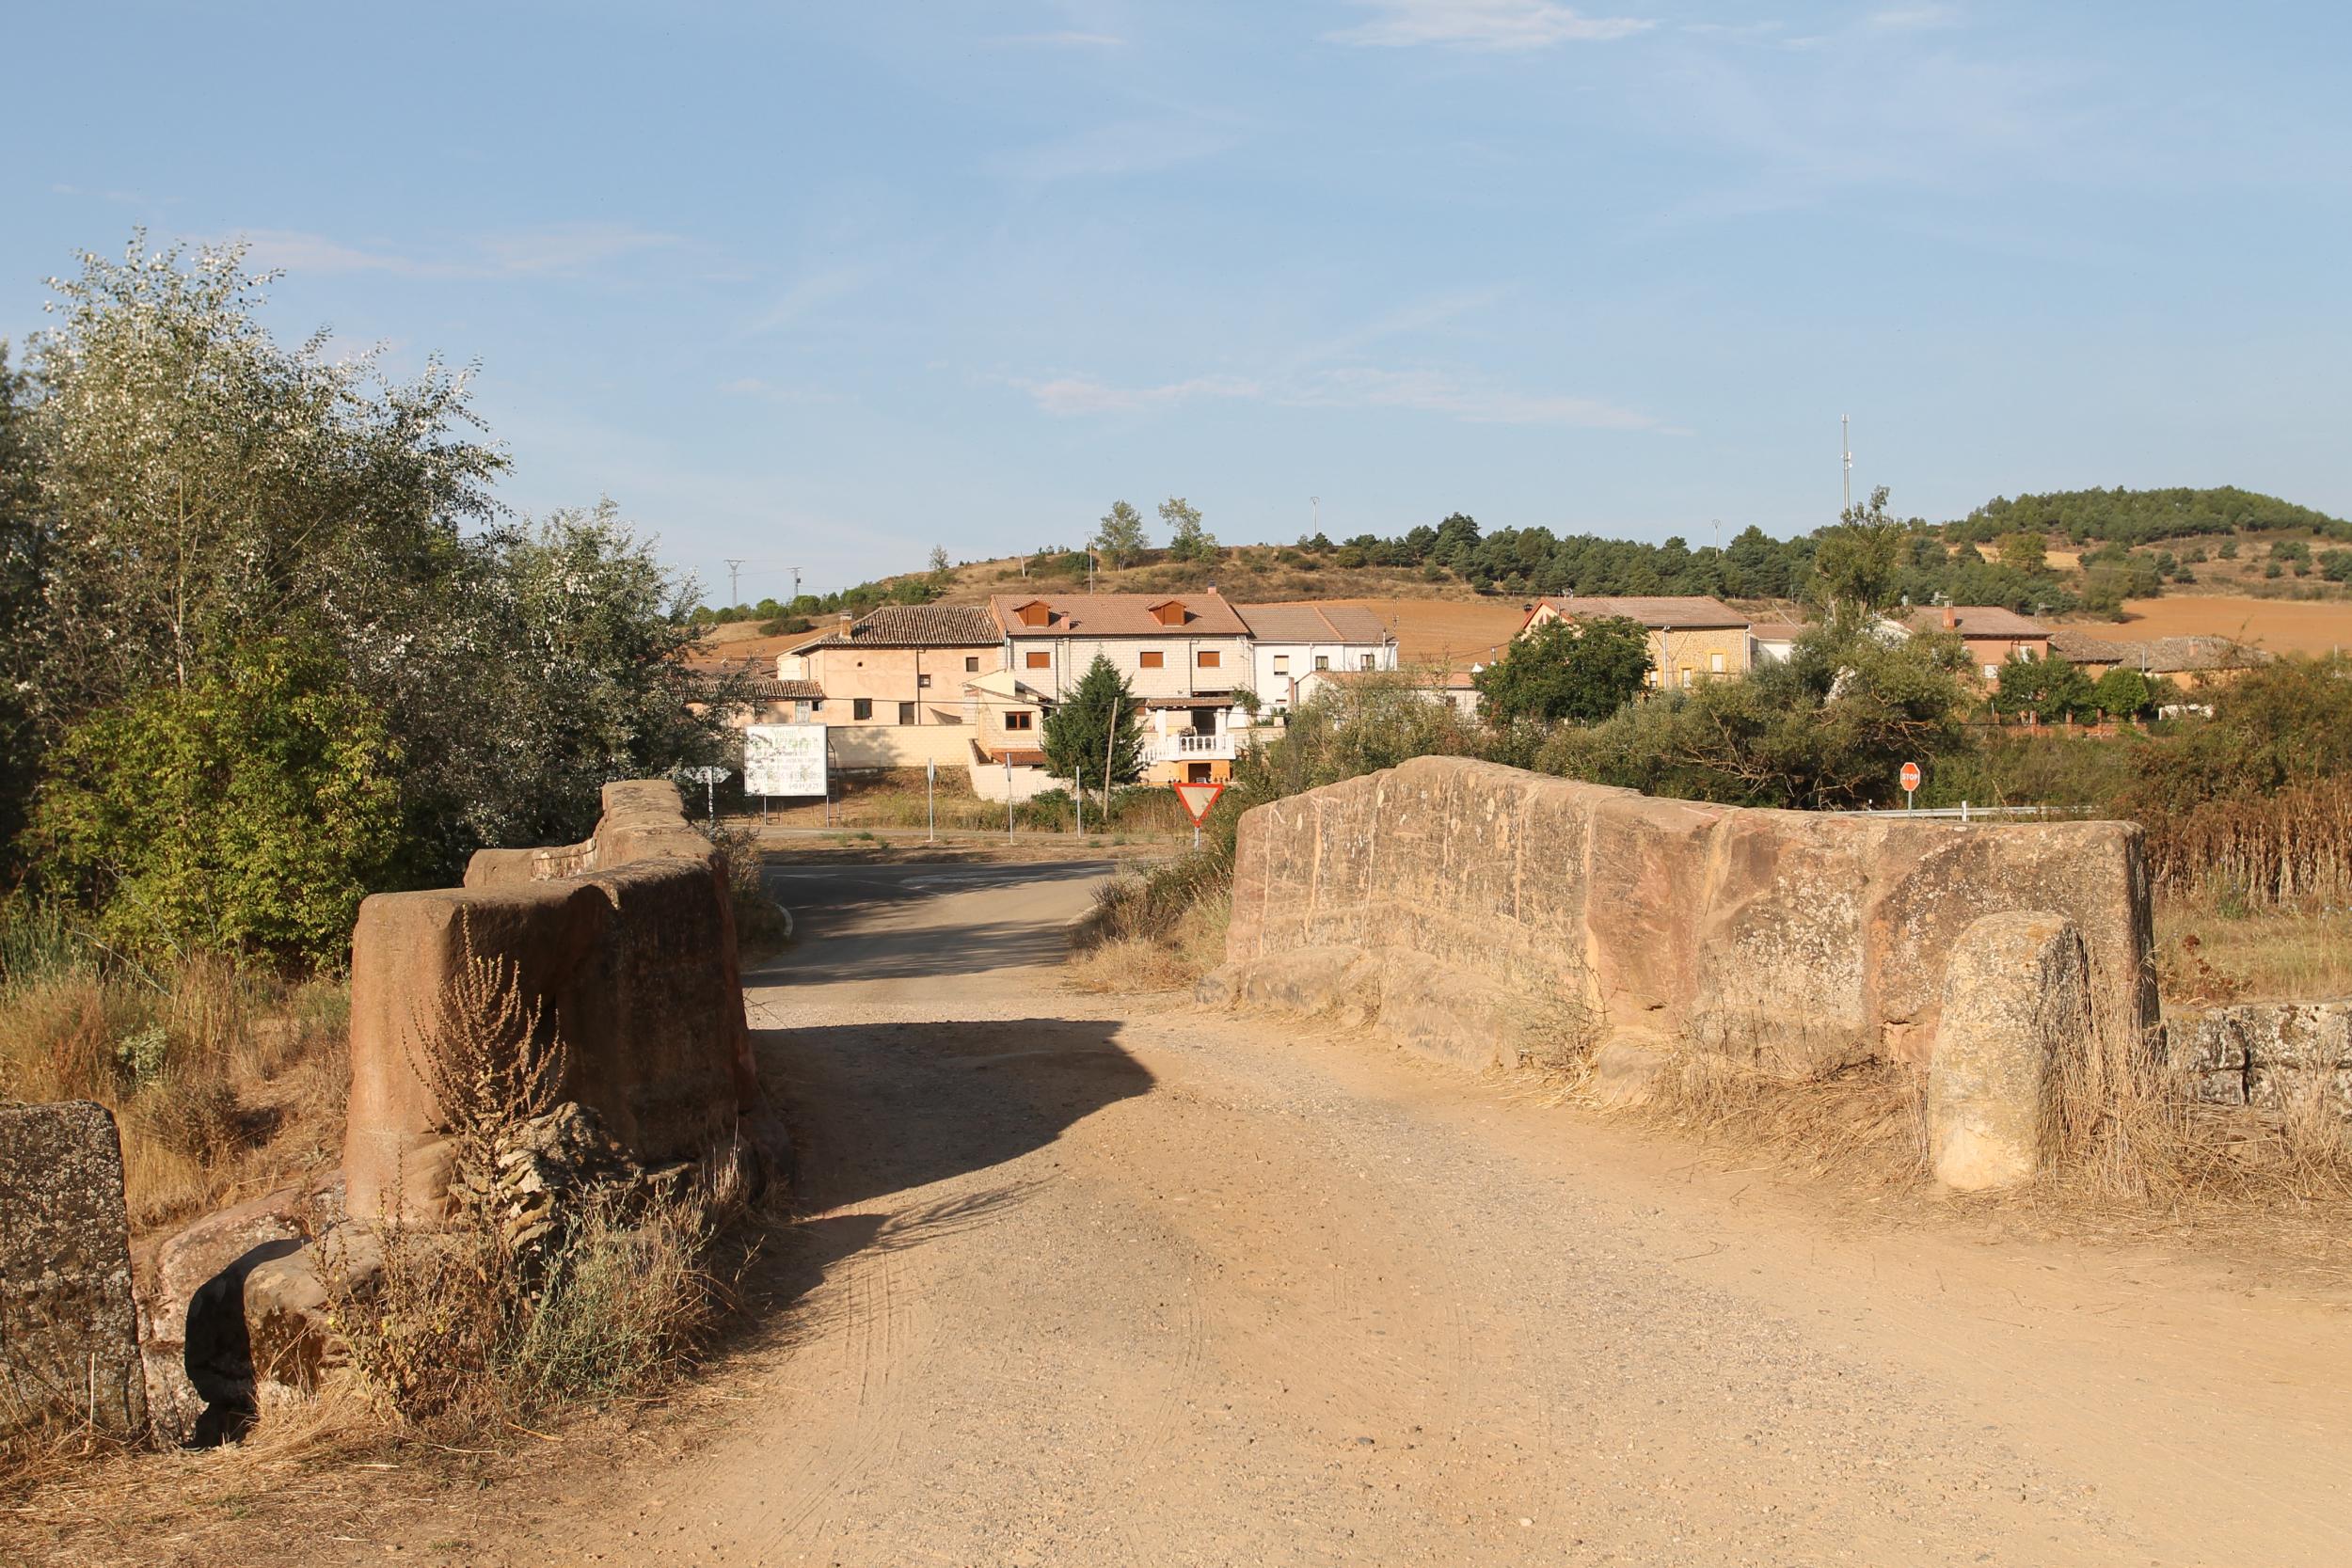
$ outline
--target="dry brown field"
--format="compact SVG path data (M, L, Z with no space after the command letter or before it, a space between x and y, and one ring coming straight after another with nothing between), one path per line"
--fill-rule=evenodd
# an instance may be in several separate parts
M2290 601L2219 594L2183 594L2125 601L2126 621L2110 635L2131 640L2186 635L2224 635L2277 654L2297 653L2323 654L2337 648L2352 649L2352 601Z

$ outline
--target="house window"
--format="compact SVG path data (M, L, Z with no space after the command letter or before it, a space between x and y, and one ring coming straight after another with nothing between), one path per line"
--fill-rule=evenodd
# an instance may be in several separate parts
M965 673L977 673L979 668L979 659L977 656L965 656L963 662Z
M1710 673L1724 673L1727 670L1725 653L1716 652L1709 655Z
M1318 671L1328 671L1330 666L1328 656L1314 656L1314 669Z
M1374 655L1368 654L1359 655L1359 669L1362 671L1373 671L1375 666L1375 659Z
M1197 667L1204 669L1218 668L1221 664L1221 653L1217 650L1204 649L1198 652L1196 661Z
M1692 671L1691 666L1680 666L1678 672L1680 687L1688 688L1692 684Z
M899 702L898 705L898 723L901 725L912 725L916 723L916 704L913 702Z
M1195 762L1187 764L1187 783L1213 783L1213 765L1205 762Z
M1025 666L1029 669L1051 669L1051 655L1050 651L1035 650L1025 653Z
M1277 655L1273 657L1272 665L1273 672L1277 674L1287 674L1289 671L1289 656L1283 655Z
M1008 710L1004 716L1004 728L1008 731L1028 731L1033 729L1034 713L1028 710Z
M852 702L852 717L854 721L868 721L872 718L873 701L867 698L854 698Z
M918 673L916 678L918 689L930 688L931 684L931 676L927 673Z
M1981 667L1983 678L1989 681L1996 680L2000 673L1998 665L1987 664Z
M1139 669L1159 669L1164 667L1164 653L1159 650L1145 650L1138 653Z

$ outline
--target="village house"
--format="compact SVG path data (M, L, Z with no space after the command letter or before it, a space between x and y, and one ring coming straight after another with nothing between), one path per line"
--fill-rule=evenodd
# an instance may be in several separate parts
M2051 650L2049 627L2000 606L1923 606L1911 610L1896 623L1908 632L1938 631L1958 636L1965 647L1971 667L1987 682L1997 680L2002 666L2013 659L2047 658Z
M1532 607L1518 636L1527 637L1553 621L1620 617L1641 623L1648 632L1650 668L1645 682L1652 688L1684 689L1709 678L1743 674L1752 667L1749 617L1710 596L1564 596L1540 597Z
M1393 668L1388 671L1363 670L1316 670L1300 676L1295 683L1296 705L1302 707L1329 694L1352 690L1377 684L1404 691L1427 701L1450 706L1464 720L1476 718L1481 698L1474 682L1476 668L1452 671Z
M2270 661L2274 655L2221 636L2175 636L2138 641L2109 641L2084 627L2064 626L2052 629L2047 640L2051 654L2070 660L2094 679L2119 667L2131 669L2150 677L2167 676L2183 688L2202 689L2228 684L2247 671Z
M1793 656L1794 642L1810 628L1802 623L1758 622L1750 626L1751 666L1772 663L1785 663Z
M797 673L822 693L818 721L829 726L829 745L835 764L847 768L914 768L931 763L962 764L970 760L964 683L1002 668L1002 638L987 610L973 607L884 605L779 658L779 677Z
M1302 602L1234 606L1251 637L1249 687L1269 713L1285 713L1303 701L1297 682L1317 672L1377 672L1396 669L1396 641L1372 611L1355 606Z
M1251 679L1249 629L1234 607L1213 590L1205 594L996 595L987 610L1003 638L1003 670L1010 681L968 685L983 748L1012 745L1024 733L1041 732L1045 710L1073 692L1099 654L1120 673L1144 713L1146 782L1223 781L1249 721L1233 698Z

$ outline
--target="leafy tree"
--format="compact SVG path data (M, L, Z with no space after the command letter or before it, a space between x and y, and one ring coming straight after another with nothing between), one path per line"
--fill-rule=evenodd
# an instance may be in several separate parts
M42 531L37 524L38 479L23 376L8 367L6 341L0 341L0 626L8 628L0 639L0 870L6 869L8 847L21 826L38 760L40 736L34 723L31 703L39 645L24 634L38 611L40 584L39 556Z
M1554 620L1512 642L1502 657L1473 676L1486 712L1500 725L1520 721L1597 722L1611 717L1639 693L1651 668L1646 627L1624 616Z
M166 680L185 688L246 635L278 635L298 621L337 645L399 634L419 593L433 593L464 567L461 524L492 515L485 483L506 466L495 450L464 435L473 422L463 380L433 364L412 384L379 383L372 356L329 356L323 331L291 351L277 344L257 319L266 277L244 271L241 247L150 251L136 235L120 261L85 253L80 277L53 281L62 323L32 342L40 506L45 517L37 708L54 725Z
M2102 713L2121 718L2131 718L2150 710L2153 705L2153 691L2150 681L2137 671L2120 665L2100 676L2092 687L2092 700Z
M133 952L226 950L329 965L342 960L360 897L383 882L400 838L396 749L383 716L351 686L332 651L314 641L258 640L212 660L190 685L160 685L87 716L63 735L38 800L32 831L49 884L94 905L102 935Z
M1931 635L1881 641L1863 626L1850 630L1828 625L1800 638L1788 662L1765 664L1740 678L1715 681L1628 706L1604 724L1556 731L1535 760L1546 770L1675 798L1804 809L1842 809L1889 801L1903 761L1929 763L1965 749L1963 653L1957 639Z
M1129 503L1122 499L1114 502L1113 507L1102 518L1092 545L1102 555L1106 564L1115 568L1139 557L1146 546L1145 525L1139 513Z
M2325 779L2352 775L2352 657L2339 655L2317 658L2289 657L2244 670L2233 682L2209 693L2215 714L2169 746L2144 748L2137 755L2140 776L2122 808L2125 815L2192 807L2209 800L2263 795Z
M2341 583L2352 583L2352 549L2338 549L2322 550L2315 559L2323 576L2329 580Z
M1815 596L1837 618L1852 618L1887 608L1895 602L1899 570L1912 526L1894 517L1885 511L1889 491L1883 485L1873 491L1867 506L1850 507L1841 515L1841 522L1818 535L1813 560Z
M1200 512L1180 497L1170 497L1157 507L1160 517L1170 530L1171 535L1167 554L1170 560L1189 562L1213 562L1218 558L1218 547L1215 539L1203 530Z
M2060 656L2039 659L2012 658L2001 668L1992 704L1996 712L2010 715L2031 713L2046 723L2094 717L2098 707L2091 683L2079 668Z
M1082 785L1089 782L1099 786L1130 784L1142 773L1142 736L1129 684L1104 656L1099 653L1072 694L1056 706L1044 721L1042 741L1049 773Z
M2046 553L2045 540L2040 532L2028 531L2021 531L2003 535L2000 541L1999 553L2002 564L2026 573L2037 573L2044 569Z

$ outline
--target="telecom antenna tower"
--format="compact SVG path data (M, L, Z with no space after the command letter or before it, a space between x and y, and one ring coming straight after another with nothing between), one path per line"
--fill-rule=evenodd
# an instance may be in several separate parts
M1850 417L1841 414L1842 494L1841 513L1851 511L1851 477L1853 465L1850 442Z

